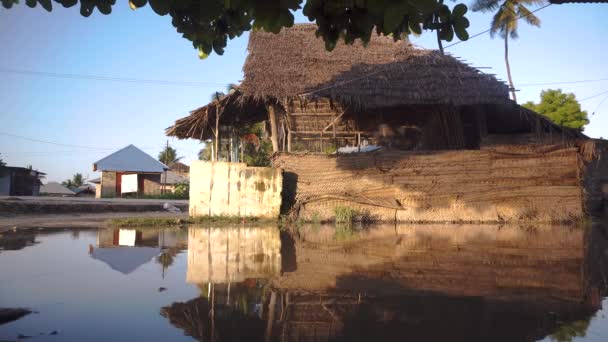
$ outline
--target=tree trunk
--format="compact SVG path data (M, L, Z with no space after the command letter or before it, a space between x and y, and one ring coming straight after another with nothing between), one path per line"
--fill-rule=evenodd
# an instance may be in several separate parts
M515 91L515 88L512 79L509 62L508 57L508 40L509 38L507 33L505 36L505 60L507 73L508 77L509 85L513 101L517 102Z
M444 55L444 51L441 39L440 38L440 33L439 29L436 30L437 40L439 48L441 54Z
M271 139L273 150L273 152L279 152L278 133L277 122L276 111L274 105L269 105L268 108L268 112L270 121L271 131Z

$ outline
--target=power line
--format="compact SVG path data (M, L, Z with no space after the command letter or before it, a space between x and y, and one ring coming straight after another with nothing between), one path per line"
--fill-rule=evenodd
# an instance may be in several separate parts
M103 148L87 146L76 145L59 143L50 141L31 138L26 137L18 135L8 133L4 132L0 132L0 135L3 135L22 139L35 142L44 143L60 146L69 147L81 148L88 149L98 149L96 150L103 149Z
M586 80L566 81L560 82L540 83L527 83L519 84L518 87L533 86L539 86L554 85L569 84L586 83L595 82L608 81L608 78L603 78L601 79L592 79Z
M48 72L42 71L24 70L0 68L0 73L7 73L28 75L35 76L51 77L73 79L79 79L101 81L106 81L128 83L153 84L179 86L193 86L197 87L210 86L216 87L220 86L224 87L230 85L227 83L197 82L191 81L169 80L148 79L130 78L115 77L99 75L73 74Z
M596 94L586 98L579 100L577 101L580 102L585 101L608 93L608 90L607 90L605 91L604 91L600 93Z
M473 38L477 37L486 33L490 32L492 30L491 28L481 32L480 32L471 36L465 41L459 41L449 45L445 46L444 49L457 45L464 42L469 41ZM512 20L513 21L515 21L532 14L552 5L550 2L549 4L548 4L537 9L532 11L526 15L522 15Z
M4 132L0 132L0 136L1 135L17 138L34 142L44 143L59 146L86 149L88 150L82 152L89 152L114 150L121 149L119 148L115 148L97 147L77 145L60 143L54 142L52 141L36 139L23 136ZM157 148L146 147L141 149L155 149ZM53 151L49 151L47 152L54 153Z
M602 102L601 100L592 112L592 115L596 115L595 114L602 104L608 99L608 95L602 99Z

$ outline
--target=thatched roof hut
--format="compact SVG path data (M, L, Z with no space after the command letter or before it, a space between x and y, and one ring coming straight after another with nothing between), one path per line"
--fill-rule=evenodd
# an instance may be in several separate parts
M279 152L279 139L283 139L283 150L291 151L291 139L306 143L311 139L317 144L312 150L324 150L323 138L331 140L333 145L359 145L363 139L375 144L385 144L388 136L393 140L396 133L379 132L382 125L408 127L425 131L429 141L412 135L412 130L398 134L409 136L390 146L410 149L477 148L480 142L468 143L465 136L476 135L471 141L480 140L487 132L486 123L494 118L503 132L550 133L570 139L584 138L579 132L559 127L540 115L515 104L508 98L508 86L491 75L483 73L453 56L443 55L436 51L417 48L408 43L383 36L374 36L366 46L360 42L349 45L340 42L332 52L327 51L322 39L315 37L315 25L303 24L284 29L278 34L256 31L251 33L248 48L249 53L244 66L244 79L236 91L191 112L189 116L178 120L165 133L182 139L189 138L204 140L216 136L220 126L238 127L269 119L274 150ZM474 132L462 127L473 124Z

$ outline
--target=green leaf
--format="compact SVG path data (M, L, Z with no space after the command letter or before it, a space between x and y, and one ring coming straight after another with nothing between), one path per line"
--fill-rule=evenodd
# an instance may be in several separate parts
M200 47L198 50L198 55L199 59L203 60L209 57L209 54L204 52Z
M78 0L56 0L56 2L60 3L64 8L68 8L74 6L78 3Z
M448 42L452 41L454 34L454 32L451 26L440 30L440 39L443 40L448 41Z
M8 9L12 8L13 5L18 3L18 0L1 0L2 4L4 8Z
M140 8L146 5L147 1L148 0L129 0L129 5L132 10L134 10L138 8Z
M92 13L93 11L94 5L92 2L88 1L80 0L81 5L80 10L80 14L85 17L89 17Z
M466 5L461 3L455 6L452 11L452 16L456 18L462 17L467 13L468 9Z
M169 13L170 6L169 5L169 1L167 0L150 0L149 2L154 12L161 16L163 16Z
M442 22L447 22L449 19L451 15L451 13L449 7L446 5L442 5L437 9L436 14L438 16L439 16Z
M26 0L25 2L28 7L32 8L36 7L37 1L35 0Z
M52 10L52 5L51 0L38 0L38 4L39 2L43 8L49 12Z
M465 41L469 39L469 35L467 31L464 27L460 26L454 25L454 31L456 35L461 41Z
M107 3L103 3L103 4L98 3L96 7L97 7L100 12L101 13L105 15L106 15L110 14L112 9L111 10L111 5Z
M422 30L421 26L418 22L414 21L410 21L409 23L409 27L411 31L418 35L422 34Z
M395 5L387 7L384 13L384 20L383 29L384 33L389 33L395 31L402 22L406 13L406 10L403 5L399 4L400 5Z
M461 17L463 18L459 18L455 21L455 25L456 25L460 26L464 28L468 28L470 26L470 22L469 21L466 17Z

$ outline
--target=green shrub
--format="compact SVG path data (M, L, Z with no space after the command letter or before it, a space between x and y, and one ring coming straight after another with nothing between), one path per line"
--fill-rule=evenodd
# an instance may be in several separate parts
M180 198L187 199L189 198L189 183L179 183L175 185L174 191L173 194Z
M357 210L353 208L344 206L338 206L334 208L335 220L336 223L350 223L355 222L359 214Z

